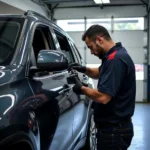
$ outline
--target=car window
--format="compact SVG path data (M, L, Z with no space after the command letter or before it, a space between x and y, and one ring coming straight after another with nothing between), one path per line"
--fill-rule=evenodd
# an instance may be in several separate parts
M60 47L61 51L67 56L69 63L74 62L75 62L75 60L73 56L73 54L71 50L71 48L68 42L68 39L63 35L57 31L54 30L55 33Z
M22 18L5 18L1 17L0 20L0 65L9 65L13 57L13 56L15 53L18 41L22 28L24 21Z
M32 66L36 66L36 62L38 55L39 51L42 50L46 49L48 50L53 49L54 51L55 47L52 39L51 33L50 35L49 27L45 26L41 25L43 26L37 26L37 28L35 30L32 43L31 52L31 64Z
M69 42L72 48L72 50L76 59L76 63L77 62L81 64L81 57L79 57L79 53L78 55L77 50L74 46L73 42L69 40Z
M82 61L82 59L81 55L78 50L75 44L73 42L72 44L75 50L75 52L79 60Z
M74 43L72 43L74 48L75 48L75 52L77 56L78 57L81 64L84 65L86 64L83 58L79 52L79 51Z

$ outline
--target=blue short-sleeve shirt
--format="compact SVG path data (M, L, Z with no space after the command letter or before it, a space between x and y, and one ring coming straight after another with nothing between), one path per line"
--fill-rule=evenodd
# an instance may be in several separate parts
M99 92L105 93L113 97L112 98L107 104L103 104L95 102L94 104L94 108L95 122L98 123L103 123L107 122L116 123L127 118L130 118L133 114L134 113L135 101L136 85L135 78L135 67L133 62L131 58L124 47L123 48L121 43L116 43L116 45L110 49L102 60L102 64L99 68L100 75L99 78L97 88Z

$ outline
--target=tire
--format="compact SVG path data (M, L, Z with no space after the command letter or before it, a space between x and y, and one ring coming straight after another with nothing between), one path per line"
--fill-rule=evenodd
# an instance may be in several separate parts
M88 127L87 135L85 145L81 150L96 150L97 145L96 144L96 127L94 121L93 110L90 116L90 119Z
M36 146L34 145L35 143L33 145L33 140L32 142L28 135L29 133L28 134L24 131L23 130L21 131L15 131L17 132L13 134L8 137L4 140L0 146L0 150L13 150L11 149L18 150L37 150ZM34 112L32 111L29 112L29 117L28 117L32 122L32 128L29 129L35 134L38 134L39 126L39 121L38 121L36 116Z
M33 145L31 141L27 135L25 133L21 132L20 133L16 133L16 134L11 136L10 138L9 136L9 140L2 145L4 146L0 146L0 150L13 150L11 149L18 150L36 150Z

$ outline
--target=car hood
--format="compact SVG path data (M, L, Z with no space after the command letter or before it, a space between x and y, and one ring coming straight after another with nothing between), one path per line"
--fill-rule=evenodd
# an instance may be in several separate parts
M9 67L11 66L0 66L0 85L2 85L2 84L10 82L13 78L14 75L12 74L14 74L11 68Z

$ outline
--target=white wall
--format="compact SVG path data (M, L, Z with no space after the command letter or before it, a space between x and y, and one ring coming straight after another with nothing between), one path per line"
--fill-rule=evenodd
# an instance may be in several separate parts
M48 12L44 6L40 5L39 5L35 3L30 0L0 0L1 1L5 3L15 7L19 9L24 11L31 10L32 10L41 14L47 17L49 17L48 14Z
M123 46L125 47L132 58L135 64L143 64L144 62L144 52L143 54L144 50L143 48L144 44L144 32L139 30L134 30L136 31L114 31L113 38L116 42L122 42Z

